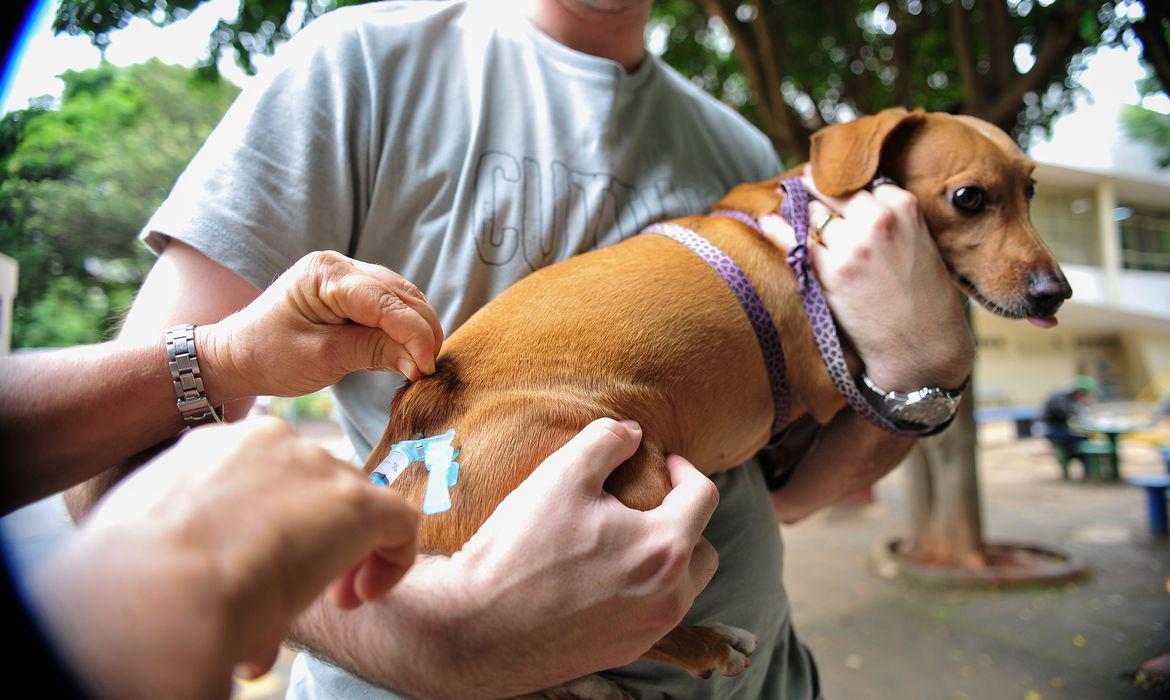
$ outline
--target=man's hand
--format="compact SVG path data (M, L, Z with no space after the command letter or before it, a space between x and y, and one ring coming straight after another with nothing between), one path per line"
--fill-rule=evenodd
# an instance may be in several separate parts
M354 260L333 252L316 252L304 256L249 305L216 324L197 328L197 343L208 389L215 403L260 395L298 396L332 385L350 372L364 368L397 371L412 381L433 372L443 337L438 315L421 291L409 281L383 267Z
M428 559L412 570L383 603L343 616L317 605L298 624L299 640L371 680L414 696L466 698L513 696L635 660L678 623L711 578L718 564L716 552L700 535L718 503L718 493L711 481L678 456L667 460L673 487L661 506L648 512L630 510L601 488L608 475L637 449L642 431L633 423L601 419L591 424L536 469L497 509L468 543L451 559Z
M701 535L718 502L718 492L711 481L678 455L667 458L673 489L660 507L646 513L626 507L601 487L615 467L633 454L641 439L641 429L632 421L597 420L549 458L505 500L455 558L467 572L469 588L480 591L476 626L494 637L509 626L525 646L512 645L510 664L565 664L566 672L599 670L632 662L678 623L716 571L718 554Z
M103 697L228 697L232 667L239 664L242 675L255 676L270 668L290 621L328 586L330 600L344 609L382 598L411 565L416 555L418 515L398 494L369 485L358 470L294 434L285 422L267 418L193 431L176 446L115 489L99 504L77 535L36 574L36 601L67 658Z
M822 227L820 241L809 241L813 264L837 323L857 350L871 379L887 390L909 391L928 385L956 387L971 373L974 355L974 341L963 314L962 302L923 219L915 195L896 186L884 185L843 198L823 196L807 174L803 182L816 200L810 205L810 220L816 224L824 221L831 211L835 217ZM777 215L761 221L769 237L791 248L791 228Z

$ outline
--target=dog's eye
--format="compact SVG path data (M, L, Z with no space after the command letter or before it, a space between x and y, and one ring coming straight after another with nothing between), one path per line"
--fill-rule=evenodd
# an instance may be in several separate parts
M969 212L973 212L981 208L984 202L984 194L983 190L977 187L960 187L954 193L952 197L952 201L955 206L960 209Z

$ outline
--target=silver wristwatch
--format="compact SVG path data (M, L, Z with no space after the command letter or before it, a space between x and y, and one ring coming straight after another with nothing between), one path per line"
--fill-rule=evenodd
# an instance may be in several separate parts
M954 390L937 387L924 387L908 393L901 393L880 388L868 375L862 374L860 391L873 408L900 430L921 435L930 435L942 431L952 422L957 412L959 402L969 381Z
M222 406L218 410L210 404L207 398L198 362L195 340L195 324L186 324L168 328L165 332L165 340L167 359L177 399L177 407L184 420L191 423L207 422L208 418L218 423L222 422Z

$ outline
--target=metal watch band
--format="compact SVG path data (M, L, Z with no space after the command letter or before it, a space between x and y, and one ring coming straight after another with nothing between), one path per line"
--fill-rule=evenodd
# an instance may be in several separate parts
M190 423L206 422L208 418L218 423L222 421L222 407L218 409L210 404L207 398L199 367L195 341L195 324L186 324L168 328L165 332L165 341L168 364L177 398L176 404L184 420Z

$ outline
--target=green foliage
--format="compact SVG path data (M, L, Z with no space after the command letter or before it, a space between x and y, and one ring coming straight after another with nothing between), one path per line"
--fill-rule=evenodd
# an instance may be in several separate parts
M800 160L807 155L809 133L819 127L896 104L978 116L1011 131L1022 141L1071 106L1078 71L1087 52L1102 44L1134 44L1134 23L1158 4L1146 0L804 0L655 0L650 30L663 38L666 61L739 110L770 136L781 155ZM220 22L209 38L210 60L202 69L213 74L220 53L229 48L246 71L253 72L253 55L266 54L314 18L340 6L361 4L372 0L239 0L238 17ZM89 35L99 48L108 44L111 31L139 16L164 25L185 16L207 0L61 0L54 25L55 31ZM1016 65L1017 53L1030 54L1036 70ZM1153 48L1140 44L1149 56L1166 49L1164 37Z
M240 0L238 16L233 20L220 20L209 38L210 61L204 68L205 73L214 74L216 62L225 48L233 49L239 65L250 75L255 69L252 60L253 54L271 54L277 46L314 18L337 7L362 3L372 0L305 0L299 3L292 0ZM59 4L53 26L54 31L74 35L85 34L90 36L93 44L103 50L110 44L110 32L124 27L135 17L147 19L160 26L185 18L207 0L65 0ZM294 5L302 5L299 15L294 10Z
M334 414L334 405L331 390L324 389L313 393L297 397L272 397L268 399L270 403L267 410L267 415L275 415L288 421L298 428L302 422L311 421L329 421Z
M1122 123L1129 136L1137 140L1143 141L1152 146L1155 150L1159 165L1163 168L1170 168L1170 115L1166 115L1137 106L1125 106L1122 113Z
M19 339L23 347L61 347L94 342L99 335L112 331L112 314L130 303L134 291L127 286L105 287L100 285L84 286L81 280L71 277L53 277L48 281L46 295L22 309Z
M922 107L928 110L975 115L1011 131L1022 141L1071 106L1078 74L1088 53L1101 44L1133 43L1126 6L1142 7L1140 0L1062 0L1050 3L1027 0L821 0L663 0L655 4L651 33L667 30L664 55L671 64L717 96L735 106L771 136L781 154L800 159L806 156L808 133L822 126L893 106Z
M59 108L41 105L8 114L0 121L0 250L20 262L19 286L14 313L13 345L20 348L99 341L112 328L112 320L128 302L152 262L150 254L134 239L234 97L236 89L227 83L197 79L192 70L153 61L125 68L105 64L96 69L62 75L66 85Z

